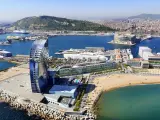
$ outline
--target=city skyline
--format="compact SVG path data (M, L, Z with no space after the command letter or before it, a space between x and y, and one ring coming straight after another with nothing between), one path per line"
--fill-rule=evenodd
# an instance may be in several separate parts
M45 1L41 0L29 0L25 1L17 0L1 0L0 15L0 21L14 22L15 21L21 19L25 17L34 16L39 16L44 15L61 17L77 19L85 19L89 20L96 19L103 19L122 18L132 16L144 13L160 14L159 9L160 11L159 5L160 1L156 0L153 1L145 0L138 1L138 0L131 1L125 0L118 1L114 0L111 1L107 0L102 0L96 1L90 0L84 1L86 0L77 1L71 0L67 1L61 0L55 0L53 1L49 0Z

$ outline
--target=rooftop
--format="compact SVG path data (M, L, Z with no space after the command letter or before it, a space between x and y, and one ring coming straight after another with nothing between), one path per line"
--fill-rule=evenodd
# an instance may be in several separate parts
M50 90L49 92L51 93L56 92L69 93L74 93L76 90L78 86L74 86L62 85L54 85Z
M143 50L141 49L146 50L152 50L148 47L144 46L140 46L139 49L140 49Z
M53 94L44 94L45 97L51 99L55 101L59 101L58 100L60 97L60 95L55 94L57 95Z

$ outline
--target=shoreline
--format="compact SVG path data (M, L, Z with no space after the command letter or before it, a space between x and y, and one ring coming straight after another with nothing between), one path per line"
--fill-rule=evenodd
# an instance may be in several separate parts
M113 88L106 90L103 91L103 93L106 93L111 91L114 90L121 88L130 87L135 86L139 86L152 85L160 85L160 82L154 82L156 83L150 82L152 83L145 83L141 84L143 83L138 84L137 82L137 84L127 85L122 86Z
M132 46L136 45L136 43L134 44L129 44L119 43L115 43L111 41L112 42L107 42L108 44L121 45Z
M87 106L94 110L94 106L96 105L99 100L102 94L106 93L113 90L125 87L134 86L143 85L147 85L160 84L160 80L159 76L145 76L139 75L123 74L113 74L115 75L102 76L93 78L92 84L95 84L95 89L91 91L88 95L88 99L87 100L89 104Z
M0 73L3 72L5 72L10 69L14 67L16 67L20 64L16 63L7 61L3 60L5 61L0 61L1 62L7 62L13 64L13 66L2 69L0 69Z

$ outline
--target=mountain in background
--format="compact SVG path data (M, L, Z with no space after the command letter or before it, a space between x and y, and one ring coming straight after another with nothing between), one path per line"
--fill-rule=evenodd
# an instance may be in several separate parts
M11 23L5 22L0 22L0 27L10 27L11 25Z
M95 30L96 31L109 31L114 30L110 28L103 25L102 25L95 23L87 21L77 20L63 18L51 16L41 16L37 17L33 16L35 17L30 17L24 18L20 20L19 20L11 25L13 27L17 29L35 30L67 30L84 31L91 30L91 31Z
M154 19L152 20L160 19L160 14L140 14L140 15L128 17L128 19Z

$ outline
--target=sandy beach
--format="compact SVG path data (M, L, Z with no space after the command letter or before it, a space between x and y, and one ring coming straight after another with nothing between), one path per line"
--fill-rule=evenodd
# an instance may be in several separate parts
M146 84L159 84L160 82L160 76L145 76L125 74L124 75L122 74L119 75L117 74L113 75L100 77L96 77L92 82L92 84L96 84L94 85L96 86L94 90L89 93L88 98L88 106L90 107L95 104L93 103L96 101L97 97L101 92L108 91L113 89L122 87L127 86L135 85Z

